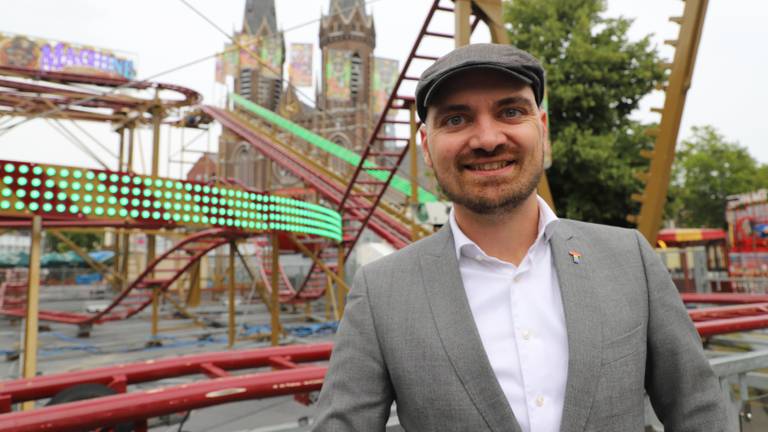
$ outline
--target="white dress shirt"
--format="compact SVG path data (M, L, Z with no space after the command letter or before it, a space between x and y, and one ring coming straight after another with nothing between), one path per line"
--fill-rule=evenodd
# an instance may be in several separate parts
M460 230L452 210L449 219L463 283L472 313L490 364L515 416L524 432L555 432L560 431L568 366L568 345L564 313L557 275L553 266L549 241L545 233L546 225L558 219L542 198L537 196L539 208L538 236L518 266L487 255Z

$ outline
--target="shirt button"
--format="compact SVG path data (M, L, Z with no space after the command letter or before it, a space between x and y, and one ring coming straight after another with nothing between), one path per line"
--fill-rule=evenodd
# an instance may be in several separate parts
M514 282L519 282L522 276L521 274L518 274L514 276L513 279Z
M531 336L531 332L528 330L523 330L522 332L522 336L525 341L529 340Z
M475 257L476 261L480 262L484 261L484 259L482 255L476 255Z
M538 407L542 407L544 404L544 397L542 396L538 396L535 401L535 402Z

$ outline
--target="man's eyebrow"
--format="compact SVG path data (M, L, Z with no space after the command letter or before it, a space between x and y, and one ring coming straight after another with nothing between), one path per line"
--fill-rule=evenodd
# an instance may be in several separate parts
M512 96L510 97L504 98L500 100L495 102L495 106L501 106L514 105L523 106L530 110L533 108L533 103L527 98L520 96Z
M450 105L438 105L436 108L436 112L438 115L449 112L468 112L472 110L468 105L462 104L452 104Z

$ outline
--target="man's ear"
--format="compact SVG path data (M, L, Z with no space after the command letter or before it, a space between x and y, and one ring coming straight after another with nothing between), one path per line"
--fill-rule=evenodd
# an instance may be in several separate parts
M421 146L423 158L426 165L431 168L433 167L432 161L428 146L428 142L426 129L426 125L422 124L420 128L419 127L419 132L421 140Z

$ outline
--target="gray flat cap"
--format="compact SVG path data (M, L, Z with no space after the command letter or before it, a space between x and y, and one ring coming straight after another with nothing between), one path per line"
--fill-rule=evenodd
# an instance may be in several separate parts
M427 107L440 86L445 83L450 76L462 71L480 68L498 70L509 74L513 78L528 84L532 87L538 106L542 102L545 86L545 72L539 61L529 53L510 45L492 44L471 44L454 50L439 59L422 73L416 89L416 101L418 115L422 121L426 121Z

